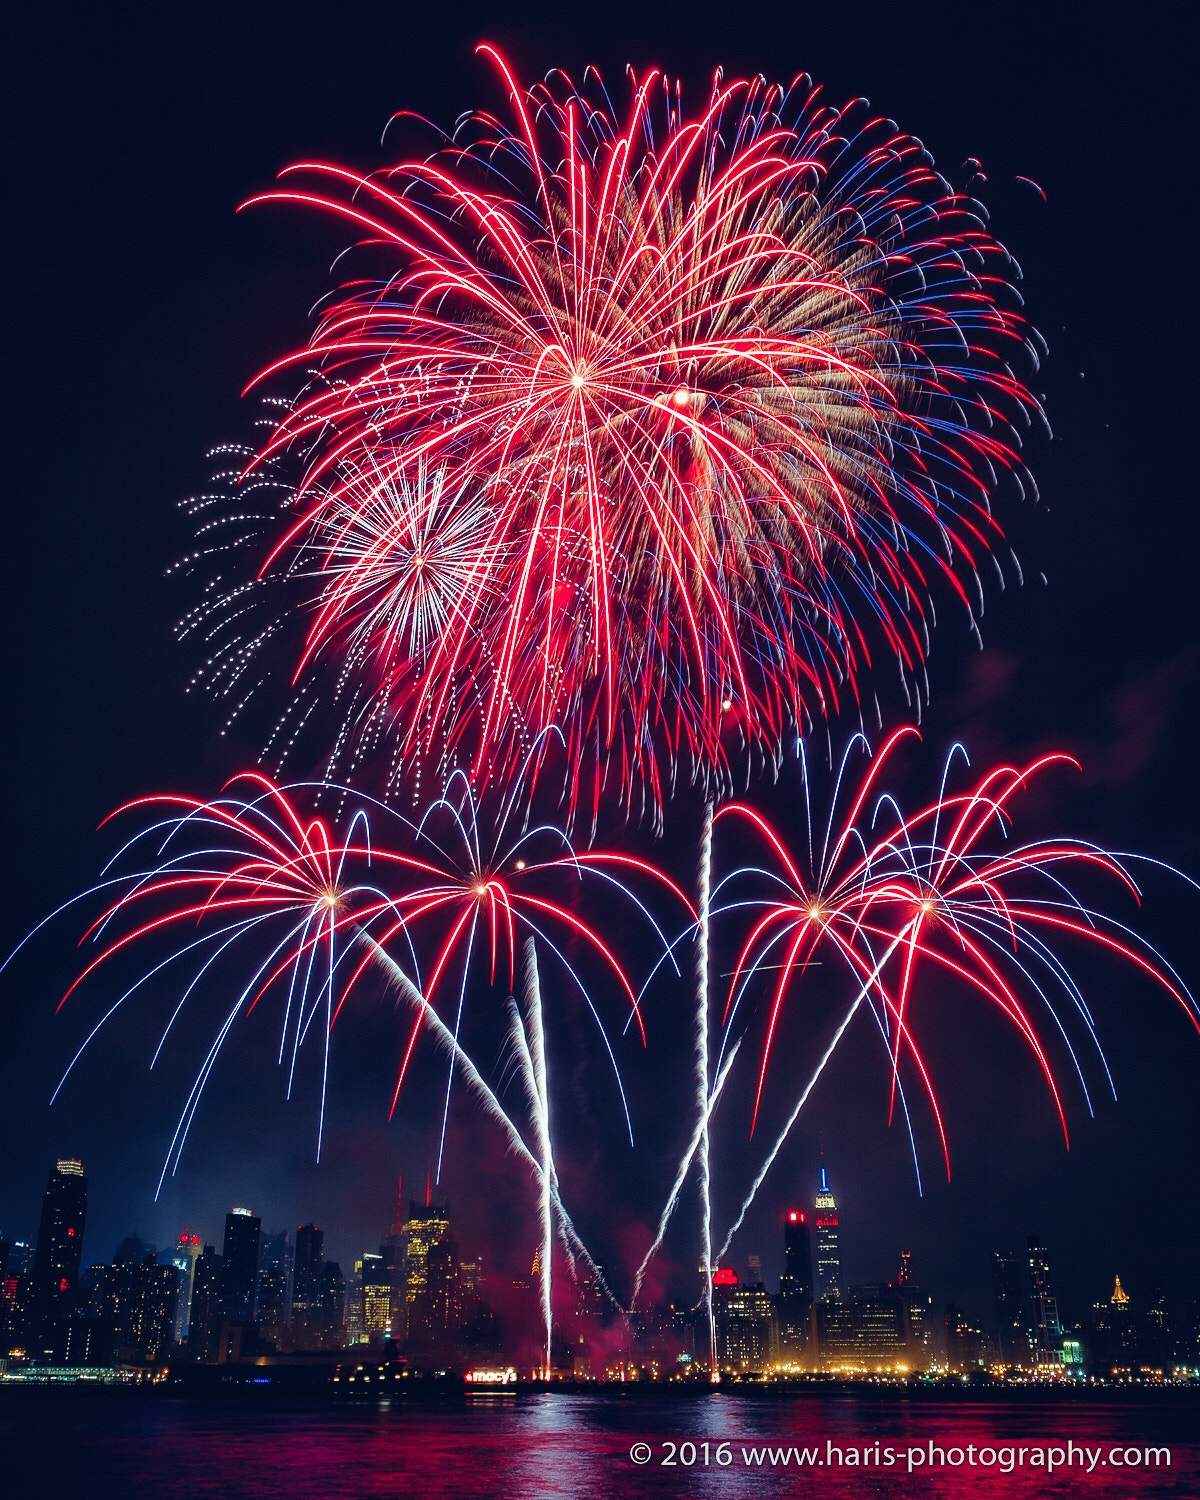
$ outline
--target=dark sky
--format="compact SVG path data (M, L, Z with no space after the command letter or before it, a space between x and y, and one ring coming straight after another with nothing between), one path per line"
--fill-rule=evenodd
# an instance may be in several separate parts
M594 62L613 78L627 59L680 73L695 100L714 64L783 77L807 69L838 99L861 94L924 141L951 174L969 156L983 162L994 228L1023 265L1028 308L1052 350L1038 379L1056 436L1029 449L1043 503L1001 510L1029 581L989 597L982 654L949 609L934 641L923 778L929 782L950 738L965 735L977 763L1059 746L1079 753L1086 771L1038 806L1029 833L1065 831L1153 854L1200 875L1200 834L1193 771L1200 645L1193 581L1199 522L1188 452L1194 334L1183 231L1191 198L1179 165L1194 155L1182 74L1186 46L1145 6L1111 20L1094 7L836 4L525 6L288 4L25 7L7 23L6 446L7 536L3 631L6 885L0 943L6 950L46 911L91 881L110 845L92 830L125 797L160 788L212 792L239 763L211 705L182 691L195 662L173 641L172 622L193 601L165 571L189 540L176 501L204 485L209 447L247 432L237 393L259 366L302 341L339 239L284 212L235 216L236 205L290 160L326 158L368 169L381 164L380 130L396 108L448 123L466 106L500 102L474 42L499 41L525 79ZM1072 1150L1067 1154L1031 1065L992 1019L934 996L925 1022L951 1133L954 1182L939 1178L933 1132L922 1126L925 1197L918 1197L901 1133L885 1129L887 1066L868 1036L843 1054L733 1252L735 1266L757 1250L778 1274L777 1213L813 1190L819 1128L841 1200L850 1277L887 1278L903 1244L937 1293L984 1312L985 1255L1036 1230L1050 1243L1067 1310L1081 1314L1118 1272L1137 1298L1160 1273L1176 1296L1200 1293L1196 1082L1200 1040L1166 998L1111 967L1082 967L1121 1100L1104 1102L1095 1060L1096 1119L1069 1093ZM385 1126L392 1012L367 1009L337 1044L329 1152L316 1169L313 1079L290 1106L269 1063L270 1030L251 1028L218 1076L180 1173L156 1205L153 1187L187 1077L188 1054L151 1078L144 1015L106 1035L53 1111L46 1100L100 1001L86 995L56 1019L53 1007L72 974L78 923L65 919L0 979L0 1230L31 1238L48 1163L60 1152L83 1155L93 1183L86 1255L102 1259L133 1228L163 1245L187 1222L212 1238L229 1203L251 1202L272 1227L317 1217L344 1260L379 1239L398 1169L415 1185L429 1159L436 1084L418 1085L403 1121ZM679 1131L686 1070L685 1017L665 1002L653 1060L630 1062L642 1146L622 1152L606 1091L560 1037L567 1194L610 1262L638 1243ZM471 1239L525 1262L536 1234L528 1186L466 1104L455 1113L445 1189ZM1196 986L1199 901L1165 879L1149 881L1143 924ZM721 1222L752 1160L730 1129L718 1191ZM669 820L663 858L688 868L696 811L683 804ZM764 804L786 820L787 797L763 790ZM694 1250L681 1237L671 1253L686 1268ZM1041 183L1047 203L1014 179Z

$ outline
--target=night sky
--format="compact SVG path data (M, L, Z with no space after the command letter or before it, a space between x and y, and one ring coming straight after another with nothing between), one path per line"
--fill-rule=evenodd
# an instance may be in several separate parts
M982 162L993 228L1022 264L1029 315L1051 347L1033 387L1044 395L1054 439L1034 436L1027 454L1043 500L999 509L1027 582L989 588L982 653L951 606L942 607L932 655L924 754L910 757L912 785L932 786L947 743L963 736L976 763L1068 748L1085 764L1032 806L1025 833L1066 832L1158 856L1200 877L1200 815L1194 793L1200 645L1194 576L1200 525L1190 460L1192 308L1181 224L1189 214L1183 41L1135 6L1114 30L1093 7L837 4L525 6L287 5L21 7L7 36L6 571L3 605L5 952L47 911L92 881L113 844L94 828L124 798L159 789L213 793L257 748L220 735L220 711L184 687L197 662L172 636L193 596L166 570L191 540L177 501L205 486L211 446L247 436L250 414L237 393L262 364L302 343L342 232L284 211L234 212L288 161L325 158L367 170L383 164L380 131L397 108L450 124L463 108L502 102L475 42L499 42L523 79L594 62L614 81L626 60L679 74L696 102L714 65L781 78L808 70L838 100L861 94L924 142L956 182L968 156ZM987 1255L1038 1232L1049 1245L1065 1314L1079 1316L1120 1277L1137 1300L1160 1275L1174 1298L1200 1295L1199 1038L1170 1000L1116 966L1080 964L1121 1099L1105 1099L1099 1060L1086 1061L1097 1114L1068 1086L1069 1154L1031 1060L982 1009L934 993L920 1023L949 1124L954 1177L947 1186L928 1118L919 1127L925 1196L918 1196L903 1132L886 1128L887 1062L865 1029L840 1057L732 1251L735 1268L758 1252L771 1282L781 1266L780 1211L813 1194L820 1129L841 1212L850 1281L890 1279L903 1246L934 1293L988 1316ZM396 1173L419 1193L433 1147L440 1061L386 1125L397 1026L389 1002L368 1003L336 1036L329 1149L317 1168L314 1077L286 1105L268 1024L250 1025L219 1068L179 1174L154 1203L156 1178L206 1027L149 1075L153 1020L137 1008L102 1038L52 1111L47 1098L100 1007L104 987L53 1013L76 968L77 917L52 926L0 979L0 1232L32 1239L47 1169L56 1154L82 1155L92 1181L85 1259L105 1259L131 1230L164 1247L186 1223L212 1240L230 1203L250 1203L273 1229L316 1218L344 1266L387 1229ZM640 1147L622 1148L614 1095L586 1054L596 1040L573 1021L556 1036L565 1194L585 1236L612 1266L636 1259L685 1128L687 1008L666 994L651 1014L651 1060L626 1055ZM525 1270L537 1235L533 1193L490 1129L460 1095L443 1178L464 1247ZM1140 923L1196 988L1200 895L1153 877ZM718 1221L723 1227L755 1159L736 1100L718 1152ZM692 867L698 809L681 799L654 854L679 874ZM691 1291L695 1242L673 1238L663 1286ZM786 822L789 790L762 787L761 804ZM884 723L902 722L904 700L880 684Z

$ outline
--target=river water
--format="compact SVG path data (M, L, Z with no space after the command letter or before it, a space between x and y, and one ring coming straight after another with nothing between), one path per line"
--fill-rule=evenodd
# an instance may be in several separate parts
M302 1401L250 1390L225 1398L182 1397L165 1391L0 1391L0 1492L8 1500L325 1500L467 1500L467 1496L523 1500L605 1500L609 1497L756 1497L803 1494L846 1500L880 1496L1058 1497L1200 1497L1200 1391L1145 1400L1012 1398L955 1402L912 1397L818 1394L782 1398L766 1395L546 1394L418 1400Z

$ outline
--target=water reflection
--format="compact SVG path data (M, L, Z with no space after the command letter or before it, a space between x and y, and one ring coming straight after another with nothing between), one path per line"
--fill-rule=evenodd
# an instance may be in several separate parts
M1016 1496L1094 1496L1098 1500L1200 1496L1200 1461L1193 1441L1200 1393L1139 1402L1015 1400L953 1403L822 1394L791 1399L718 1393L674 1398L625 1391L601 1397L560 1394L451 1398L435 1403L390 1399L336 1404L243 1394L221 1401L132 1393L23 1392L0 1399L0 1465L7 1497L73 1493L94 1500L125 1500L133 1493L171 1500L234 1496L267 1500L457 1500L495 1496L510 1500L633 1500L664 1495L733 1500L806 1491L836 1500L883 1496L966 1496L979 1500ZM1171 1448L1171 1467L1108 1461L1113 1448L1142 1451L1146 1446ZM1051 1474L1029 1455L1071 1443L1076 1460ZM1097 1456L1090 1474L1077 1455L1081 1448ZM637 1465L629 1455L641 1443L650 1461ZM917 1464L908 1450L928 1455Z

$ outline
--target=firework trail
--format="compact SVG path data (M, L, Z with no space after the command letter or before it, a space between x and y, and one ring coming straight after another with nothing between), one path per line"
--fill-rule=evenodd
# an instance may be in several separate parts
M1140 902L1127 856L1117 856L1085 841L1065 838L1009 844L1017 797L1037 777L1070 757L1045 754L1024 767L997 766L962 793L948 789L955 761L966 752L955 745L947 758L937 799L906 816L892 793L877 790L880 777L900 739L916 734L912 729L893 735L853 789L849 815L834 835L837 794L825 833L810 841L807 879L781 839L757 812L736 804L718 814L744 819L767 841L772 867L747 867L726 877L726 883L768 880L768 894L723 907L761 910L739 954L726 1007L727 1037L753 978L775 960L752 1124L757 1118L782 1008L822 948L829 948L847 965L858 990L746 1198L721 1251L725 1252L807 1099L864 1000L868 1000L888 1044L892 1120L904 1059L911 1060L930 1103L949 1175L949 1144L930 1075L913 1035L910 1012L920 974L936 973L992 1005L1013 1024L1037 1062L1067 1140L1062 1092L1029 1002L1048 1018L1071 1062L1090 1114L1092 1106L1081 1061L1067 1025L1073 1011L1112 1083L1084 994L1057 949L1062 942L1078 942L1119 958L1147 975L1176 1000L1200 1032L1200 1008L1166 959L1124 924L1083 899L1068 880L1089 873L1112 879ZM838 792L848 771L849 751L838 774ZM998 834L1000 849L986 846Z
M704 1281L703 1302L707 1336L710 1379L714 1384L720 1381L713 1302L711 1250L711 1205L710 1118L712 1094L709 1057L710 926L713 808L710 802L705 808L700 851L697 923L695 1047L696 1067L696 1101L698 1120L697 1152L701 1206L701 1241Z
M163 1170L175 1171L208 1080L235 1023L271 994L283 1003L278 1058L287 1068L289 1098L302 1045L314 1030L322 1037L322 1062L318 1152L323 1135L332 1030L345 1004L388 946L402 944L422 998L399 1072L402 1080L420 1032L447 988L453 1009L452 1038L457 1045L473 960L490 955L487 982L514 981L518 933L536 934L559 959L599 1026L600 1014L575 964L564 955L560 934L590 948L619 984L640 1022L636 996L613 952L585 921L546 891L588 878L627 895L635 910L650 914L621 877L654 871L642 861L596 851L577 856L560 833L529 829L494 865L464 802L441 798L420 825L376 806L406 837L408 849L385 848L373 840L365 808L354 811L343 834L321 819L301 816L291 793L250 772L210 802L175 795L140 799L120 811L152 819L123 844L105 871L106 907L84 936L101 946L63 999L64 1004L100 967L157 939L174 944L167 955L138 977L91 1029L60 1081L59 1090L100 1029L129 998L158 976L192 966L153 1055L156 1062L185 1004L205 986L212 987L238 952L249 952L250 982L241 982L188 1095ZM431 819L448 815L462 842L450 850L437 838ZM421 986L420 947L433 952L427 981ZM341 795L345 789L307 787L309 793ZM456 959L462 971L448 980L446 971ZM621 1090L614 1054L600 1027Z
M371 937L363 936L363 941L403 998L414 1007L418 1016L431 1030L435 1041L460 1068L469 1086L483 1104L490 1117L502 1127L511 1150L531 1168L540 1184L544 1183L543 1169L538 1159L529 1149L520 1133L469 1055L464 1051L452 1032L392 956ZM601 1291L619 1312L627 1312L609 1286L601 1268L595 1261L580 1237L562 1202L556 1178L549 1178L549 1191L562 1240L573 1267L577 1257L587 1266Z
M432 1005L447 988L454 997L454 1035L458 1037L473 969L486 964L487 984L516 989L516 943L521 932L537 939L557 958L594 1019L618 1089L626 1128L632 1144L632 1122L613 1048L596 1005L576 965L567 955L564 940L579 940L621 987L644 1044L646 1038L637 996L616 955L597 930L556 897L565 880L576 887L586 878L618 893L647 919L665 952L670 946L646 904L635 895L628 878L642 877L671 891L689 912L690 904L677 886L648 862L631 856L595 851L577 852L559 829L541 823L510 839L504 816L494 832L487 828L467 778L459 773L417 824L399 819L413 834L414 855L405 861L414 883L393 895L394 921L379 937L384 946L402 932L411 943L427 932L434 938L424 991ZM395 1109L421 1028L419 1017L414 1023L391 1102ZM448 1073L438 1160L440 1178L453 1075L452 1066Z
M862 1003L878 983L880 971L907 935L907 929L897 937L885 952L882 959L865 981L834 1033L812 1076L801 1092L791 1113L752 1184L731 1227L727 1233L716 1258L718 1264L728 1251L731 1244L770 1169L787 1140L807 1101Z
M185 928L185 940L131 985L97 1021L66 1069L54 1098L101 1027L148 981L186 961L197 965L169 1017L152 1057L154 1067L185 1004L231 951L253 945L249 982L240 987L192 1085L164 1164L163 1177L176 1169L208 1078L238 1017L249 1015L270 991L284 996L277 1062L287 1065L289 1098L301 1046L319 1018L322 1041L321 1100L318 1125L318 1159L323 1136L331 1034L334 1022L357 977L337 991L351 936L370 931L393 914L390 899L367 875L373 862L386 865L394 857L372 849L364 817L354 816L346 838L339 838L320 817L304 821L281 790L254 772L236 777L222 796L206 803L183 795L140 798L119 811L149 813L153 821L129 838L106 867L105 876L130 857L151 862L131 874L104 880L101 890L117 885L120 892L83 936L103 945L60 1002L60 1008L98 968L127 948ZM109 936L114 925L123 928L120 937Z
M654 1237L635 1273L630 1303L631 1309L636 1306L648 1266L661 1247L671 1219L678 1205L682 1188L698 1152L705 1129L723 1089L740 1047L740 1041L735 1041L730 1048L714 1081L712 1092L706 1108L698 1110L693 1132L679 1166L657 1225ZM711 1193L709 1203L709 1221L711 1234Z
M552 1370L552 1270L553 1238L552 1192L558 1186L553 1161L546 1055L540 983L534 939L528 938L524 946L525 964L524 1009L511 1000L512 1034L536 1130L540 1166L541 1268L541 1299L545 1337L543 1367L543 1379L550 1380Z
M285 408L260 460L297 462L302 478L260 565L263 578L315 556L305 638L293 657L299 679L329 655L374 663L366 710L383 718L395 767L427 753L470 766L476 784L506 787L531 752L560 766L572 811L586 794L594 818L603 789L658 816L680 767L718 794L730 792L730 745L774 761L805 716L855 701L857 676L881 653L919 680L931 591L938 577L970 609L966 582L1000 538L988 502L1002 471L1025 483L1016 434L1037 407L1009 363L1036 354L1012 285L1016 268L984 227L981 206L947 186L920 144L856 104L833 109L804 78L790 88L720 77L694 116L659 73L632 79L629 109L620 115L594 73L579 90L561 74L522 90L496 53L513 123L476 113L434 156L367 177L322 163L293 167L267 199L335 214L355 228L372 261L327 304L310 345L262 373L319 372ZM420 517L464 520L438 636L413 649L392 592L391 510L414 495ZM252 646L234 632L225 647L237 666Z

